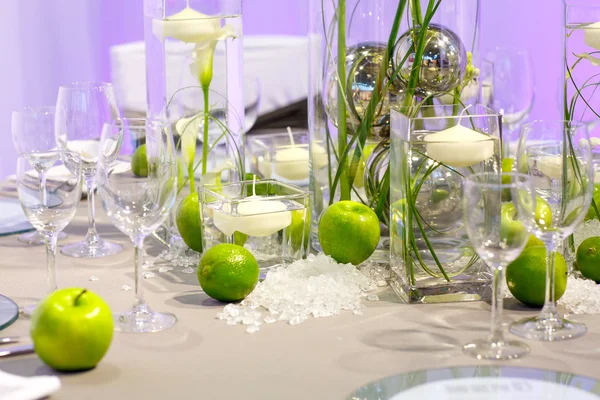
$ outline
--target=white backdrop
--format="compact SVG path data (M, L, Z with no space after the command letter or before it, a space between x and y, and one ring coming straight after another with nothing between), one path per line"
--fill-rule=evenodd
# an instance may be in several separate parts
M25 105L36 105L54 104L58 87L61 83L82 80L110 80L109 46L143 39L143 27L142 0L0 0L0 20L0 86L3 90L0 100L0 176L13 173L16 159L10 137L10 111ZM521 47L528 49L532 55L537 84L536 101L530 119L557 118L560 110L560 88L563 80L562 63L562 0L482 0L482 48L488 48L494 45ZM307 27L307 0L243 0L245 35L266 34L305 35Z

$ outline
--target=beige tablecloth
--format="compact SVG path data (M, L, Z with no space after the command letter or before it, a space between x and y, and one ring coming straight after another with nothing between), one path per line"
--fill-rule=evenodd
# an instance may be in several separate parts
M397 373L424 368L467 365L494 365L499 363L475 360L461 354L461 345L466 341L486 335L490 316L490 306L483 302L429 305L405 305L396 303L392 293L384 294L380 302L369 302L363 315L345 314L328 318L309 320L297 326L281 323L263 325L258 333L248 334L243 326L229 326L215 317L224 305L207 297L200 289L195 274L185 274L179 268L167 273L156 272L156 277L144 281L147 298L153 308L174 313L179 318L176 327L161 333L140 335L116 333L108 354L96 369L81 373L59 375L64 387L52 398L65 399L182 399L343 399L356 388L367 382ZM133 247L110 223L99 206L98 230L104 238L124 243L126 249L116 256L100 259L84 260L57 255L58 287L85 287L100 294L115 311L125 310L132 303L133 291L121 291L122 284L133 286ZM590 330L585 337L577 340L553 343L529 342L533 351L526 358L503 363L514 366L528 366L569 372L600 378L600 316L581 316L577 319L587 324ZM45 254L43 246L28 246L18 242L16 236L0 237L0 292L21 304L45 294ZM54 373L34 355L0 359L0 370L27 376ZM70 237L60 244L71 243L82 238L87 225L86 204L82 203L74 220L66 230ZM512 301L506 304L505 322L534 314L536 310L526 309ZM29 320L21 318L0 334L28 336ZM161 249L153 239L147 239L149 251L157 252Z

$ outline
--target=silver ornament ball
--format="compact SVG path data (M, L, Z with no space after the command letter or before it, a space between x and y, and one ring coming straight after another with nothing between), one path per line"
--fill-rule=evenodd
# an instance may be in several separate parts
M430 24L427 29L425 44L420 71L415 93L418 97L438 96L455 89L464 79L467 63L467 54L465 46L458 35L444 26L436 24ZM414 67L416 46L413 39L420 34L420 28L415 28L404 33L398 40L395 51L393 67L397 68L406 56L406 60L400 68L398 81L393 86L401 90L407 86L411 72Z
M377 84L377 80L387 47L385 44L376 42L363 42L348 48L346 54L346 94L349 104L346 123L352 133L359 125L359 118L363 117ZM338 101L344 101L338 98L338 88L337 59L329 65L325 78L323 96L325 110L330 120L334 125L338 127ZM389 120L390 104L388 96L379 101L374 118L374 128L372 132L374 136L389 137Z

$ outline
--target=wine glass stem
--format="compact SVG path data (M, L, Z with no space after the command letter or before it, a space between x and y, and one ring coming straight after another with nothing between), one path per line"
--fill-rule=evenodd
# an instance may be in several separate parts
M558 313L555 301L555 253L556 247L552 244L546 244L546 258L547 262L546 275L546 287L545 302L542 310L540 314L540 319L551 320L558 320Z
M56 249L58 233L52 233L50 234L46 234L46 242L47 264L47 288L48 294L52 293L57 289L56 270L55 259L56 253Z
M39 172L40 180L40 187L41 199L41 203L43 207L47 207L47 193L46 186L47 176L46 171L47 170L43 169Z
M96 243L100 240L96 229L95 218L95 208L94 185L94 179L87 179L86 183L88 191L88 229L85 240L89 243Z
M138 308L144 304L143 281L143 264L144 260L143 251L143 247L144 237L140 236L134 239L135 251L134 249L135 275L135 308Z
M504 273L504 267L496 267L494 271L492 286L492 322L489 340L494 343L500 343L504 341L503 328L502 329L503 311L503 300L502 285Z

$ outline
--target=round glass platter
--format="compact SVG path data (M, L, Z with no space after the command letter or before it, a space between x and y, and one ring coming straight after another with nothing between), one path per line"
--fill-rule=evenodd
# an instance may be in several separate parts
M0 236L4 236L32 231L35 230L25 215L18 199L14 198L0 198Z
M562 372L532 368L500 366L471 366L469 367L453 367L415 371L388 377L373 382L359 388L349 396L347 400L421 400L425 399L450 400L529 400L535 399L558 400L589 400L600 399L600 382L593 378Z
M19 311L17 304L10 299L0 294L0 331L6 328L16 321L18 317Z

